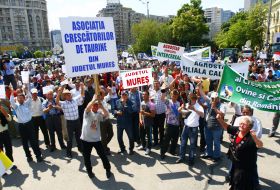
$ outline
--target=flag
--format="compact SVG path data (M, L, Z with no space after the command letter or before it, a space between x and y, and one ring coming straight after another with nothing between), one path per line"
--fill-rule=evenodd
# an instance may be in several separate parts
M248 80L243 77L233 70L227 65L225 65L220 82L218 90L219 97L226 100L239 104L244 105L248 105L257 109L265 111L274 112L280 112L280 81L272 82L257 82Z

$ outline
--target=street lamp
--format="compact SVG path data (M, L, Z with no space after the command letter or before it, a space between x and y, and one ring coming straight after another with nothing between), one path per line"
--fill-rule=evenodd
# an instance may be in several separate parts
M267 54L269 49L270 34L270 29L271 19L272 5L272 0L270 0L269 10L268 17L267 29L266 36L266 42L265 44Z
M148 0L144 1L143 0L139 0L141 3L142 1L142 3L147 5L147 17L149 20L149 1Z

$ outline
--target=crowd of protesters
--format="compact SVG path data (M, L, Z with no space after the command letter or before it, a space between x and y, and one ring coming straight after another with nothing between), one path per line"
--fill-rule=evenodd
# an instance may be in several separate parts
M218 97L217 91L218 81L200 77L191 77L182 73L180 68L173 63L153 61L140 61L130 64L120 64L120 69L128 70L152 67L154 81L151 85L138 88L123 89L122 82L118 72L99 74L99 90L95 89L93 77L88 76L69 78L62 72L62 63L54 61L37 64L29 64L22 66L15 66L8 56L3 55L1 62L2 77L0 83L5 85L7 99L1 99L0 106L0 149L4 150L8 157L13 161L12 144L10 136L21 138L23 147L27 161L32 162L33 158L29 148L30 144L38 162L42 162L44 158L39 147L39 128L43 135L46 148L51 152L57 151L56 136L61 149L65 149L65 156L72 159L73 136L75 136L78 151L83 154L86 169L90 178L94 177L90 159L93 146L102 160L108 179L111 175L111 169L108 157L111 153L109 144L114 135L112 122L113 116L117 123L117 137L120 155L133 155L136 147L139 151L144 150L146 155L150 155L153 147L160 147L160 159L165 159L167 153L178 156L177 164L186 161L186 145L189 139L190 145L188 156L188 164L191 166L195 164L197 146L201 153L201 158L219 162L222 156L221 145L224 130L230 134L230 146L228 154L231 164L227 178L231 185L231 189L249 189L256 189L259 184L257 168L257 150L262 147L261 137L262 133L261 122L253 116L253 109L248 106L244 107L230 102L226 102ZM248 79L260 82L268 82L280 80L280 65L278 61L266 62L262 59L250 63ZM274 116L269 136L274 137L279 123L280 113L276 112ZM233 107L235 112L230 123L224 123L227 107ZM21 71L30 71L30 84L22 84ZM129 141L127 152L123 137L124 130L128 137ZM44 87L49 87L50 91L44 92ZM99 96L94 92L100 91ZM16 169L15 165L12 169Z

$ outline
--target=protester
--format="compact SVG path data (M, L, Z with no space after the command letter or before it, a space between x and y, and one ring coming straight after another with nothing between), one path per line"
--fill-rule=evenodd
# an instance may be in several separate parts
M148 155L150 154L152 146L152 128L154 124L155 111L155 107L154 103L150 101L149 96L149 91L144 91L142 94L143 100L141 103L140 116L139 114L140 131L141 143L142 145L137 149L141 149L146 150L145 154ZM147 137L147 142L146 139L146 135Z
M117 120L117 137L120 149L118 152L120 154L124 154L126 150L125 147L123 140L123 132L124 130L127 134L129 141L129 150L128 154L131 155L135 154L134 153L133 149L134 149L133 127L133 119L132 114L133 112L132 103L128 98L128 91L122 91L121 94L121 99L118 100L116 106L116 108L114 114Z
M33 161L32 155L31 154L29 150L29 146L28 144L29 142L36 156L38 162L42 162L43 160L39 146L38 141L36 138L35 129L32 120L32 116L31 103L32 99L29 91L27 94L27 99L26 99L24 94L21 93L17 94L17 102L15 102L15 98L12 92L10 99L11 105L15 111L18 119L19 126L19 130L21 137L23 146L28 163L29 162Z
M51 147L50 146L49 133L44 120L43 115L43 111L42 104L44 100L43 98L39 97L38 98L38 93L37 89L33 88L32 90L31 88L32 99L31 103L32 117L32 121L35 128L36 141L40 140L39 139L39 128L40 128L42 132L44 137L44 141L47 148Z
M206 150L206 154L201 157L208 159L213 159L214 163L215 162L219 161L221 157L221 144L222 128L220 128L219 124L216 118L216 115L219 114L223 116L225 115L225 106L221 103L219 98L217 92L212 92L212 93L209 99L208 95L207 97L201 87L201 83L198 84L201 96L202 96L207 103L208 104L208 108L206 116L206 121L207 123L205 129Z
M72 159L72 155L71 148L72 150L73 133L75 133L76 143L77 141L77 146L79 151L82 152L82 146L80 140L81 128L79 116L78 107L78 102L82 99L84 98L84 87L82 83L81 86L81 95L77 96L74 98L72 98L71 92L63 87L60 87L56 98L56 104L61 106L62 109L67 123L67 131L68 135L67 148L66 156ZM60 101L59 99L61 94L63 94L65 98L65 101Z
M6 109L2 106L0 104L0 148L1 150L5 150L5 153L9 159L13 162L14 161L13 156L13 152L12 143L8 129L8 122L12 120L11 115L7 113ZM13 169L16 169L17 167L15 165L11 168Z
M179 108L179 112L183 113L183 115L189 112L189 114L184 120L184 128L182 132L180 149L179 158L176 162L176 163L180 163L184 161L185 160L186 144L188 139L190 140L189 159L189 164L191 167L194 163L194 158L198 133L199 121L200 117L204 118L204 110L202 106L197 102L197 97L195 94L191 93L189 96L189 100L191 100L186 105L184 104Z
M42 104L43 111L45 115L46 120L45 121L47 127L49 131L50 137L50 143L51 141L50 148L50 152L52 152L56 150L55 136L55 132L56 133L60 146L62 149L66 149L66 147L63 140L62 130L62 126L60 116L62 110L60 106L56 104L55 100L53 96L53 91L50 91L46 93L46 99Z
M83 119L83 123L81 137L81 141L83 145L83 155L86 168L89 177L92 178L96 175L92 172L91 157L92 148L94 147L98 155L101 159L105 170L106 170L106 174L107 178L110 178L111 174L111 167L103 146L101 142L100 122L104 120L103 119L109 115L108 110L105 109L100 101L96 99L93 99L88 105L85 110L85 111ZM102 112L97 111L99 110L100 108Z
M153 129L153 138L154 142L153 146L157 146L158 144L162 145L163 141L164 133L164 124L166 116L166 109L165 100L162 99L163 94L167 93L165 89L160 89L160 85L159 81L155 80L154 81L154 91L153 89L150 93L152 98L153 97L154 98L155 108L156 114L155 115Z
M171 153L169 154L176 155L176 152L177 144L179 136L179 123L180 125L179 116L179 110L180 104L177 100L179 95L179 93L177 90L173 90L171 93L171 99L167 99L165 103L166 103L167 108L166 115L166 126L165 130L164 139L163 143L161 147L160 154L161 159L163 159L165 158L165 154L167 151L171 140L170 152Z
M248 189L257 189L256 184L254 180L254 176L256 176L255 171L257 159L257 149L262 147L263 145L262 141L257 138L255 131L251 130L254 124L252 118L248 116L241 116L239 126L238 128L230 126L223 122L223 115L217 114L217 119L221 124L221 125L230 135L230 145L228 154L230 159L232 162L232 167L230 176L230 180L231 190Z

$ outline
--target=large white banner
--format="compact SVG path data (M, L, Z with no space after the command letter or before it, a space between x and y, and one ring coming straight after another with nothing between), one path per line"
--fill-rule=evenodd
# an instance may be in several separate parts
M113 18L109 17L86 18L80 17L69 17L65 18L60 18L60 22L62 38L63 45L66 65L66 72L68 77L72 77L111 72L119 70L118 65L118 61L116 45L116 38L114 29Z
M152 84L153 82L152 72L152 68L146 68L148 69L134 70L128 71L130 70L125 71L121 71L120 74L121 79L123 84L123 88L126 89L132 88L135 87L143 86Z
M185 56L189 57L193 59L207 61L211 61L211 47L206 47L201 49L188 53L184 53L184 57Z
M165 60L180 62L182 58L183 53L185 48L183 47L170 44L166 44L166 43L159 42L158 44L156 56L159 61L167 61Z
M192 59L185 56L183 56L181 64L181 68L183 72L183 74L187 74L187 75L192 77L193 76L206 77L214 80L222 78L221 77L222 73L224 65L225 64L206 62ZM242 75L246 78L247 78L248 72L249 62L244 62L242 63L234 63L228 64L229 66Z

